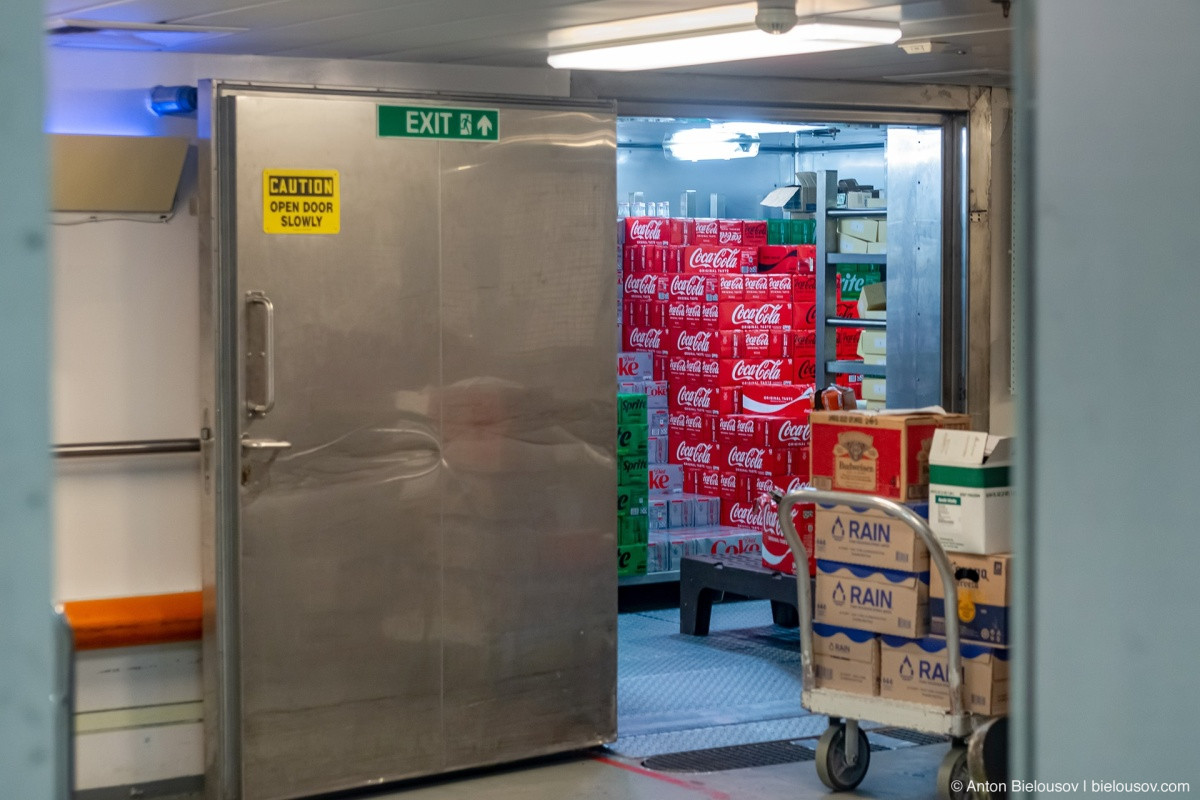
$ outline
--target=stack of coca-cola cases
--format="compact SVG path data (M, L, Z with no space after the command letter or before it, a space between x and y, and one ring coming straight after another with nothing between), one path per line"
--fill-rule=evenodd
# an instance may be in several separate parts
M623 351L653 353L654 380L666 381L668 398L668 474L650 468L651 499L681 473L683 492L720 499L721 527L761 533L762 566L795 574L795 565L769 494L773 489L785 492L810 484L810 414L815 376L816 264L813 244L768 244L766 220L638 218L625 218L621 251L621 339ZM809 556L808 574L815 574L812 504L796 504L792 517ZM862 360L857 351L860 329L838 328L837 359ZM837 316L857 319L856 303L841 303L839 281ZM853 387L861 398L861 376L840 376L837 382Z

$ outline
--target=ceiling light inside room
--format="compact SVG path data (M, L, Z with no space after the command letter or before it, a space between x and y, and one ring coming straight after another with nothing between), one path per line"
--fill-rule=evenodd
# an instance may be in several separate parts
M754 2L689 12L653 16L555 31L550 35L548 63L554 68L626 71L656 69L810 53L891 44L900 39L901 31L897 25L822 17L805 19L786 32L774 35L763 32L755 23L758 7Z
M751 158L758 155L761 140L757 135L713 128L693 128L674 132L663 140L663 151L668 157L682 161L727 160L738 158Z

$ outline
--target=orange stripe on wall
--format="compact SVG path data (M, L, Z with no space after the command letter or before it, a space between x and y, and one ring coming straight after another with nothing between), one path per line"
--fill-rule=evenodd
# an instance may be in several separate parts
M202 593L191 592L68 602L62 606L74 635L76 650L88 650L167 643L200 639L202 632Z

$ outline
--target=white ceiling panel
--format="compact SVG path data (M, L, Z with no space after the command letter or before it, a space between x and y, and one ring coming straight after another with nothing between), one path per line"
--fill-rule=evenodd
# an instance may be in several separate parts
M201 26L245 28L243 32L194 40L175 49L199 52L508 66L545 66L547 34L557 28L723 5L713 0L472 0L110 0L44 0L47 17L75 17L116 22L184 23ZM900 21L904 41L929 40L947 43L948 52L911 56L892 46L697 67L685 71L720 75L862 80L933 80L930 76L945 74L947 83L1003 83L1010 68L1010 25L997 2L981 0L797 0L799 14L841 14L852 18Z

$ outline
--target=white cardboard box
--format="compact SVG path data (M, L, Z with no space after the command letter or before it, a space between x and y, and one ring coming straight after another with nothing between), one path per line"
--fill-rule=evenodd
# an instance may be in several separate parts
M1011 551L1011 480L1012 438L992 436L984 432L941 429L935 432L929 456L930 470L930 526L944 548L949 551L982 554L1006 553Z

